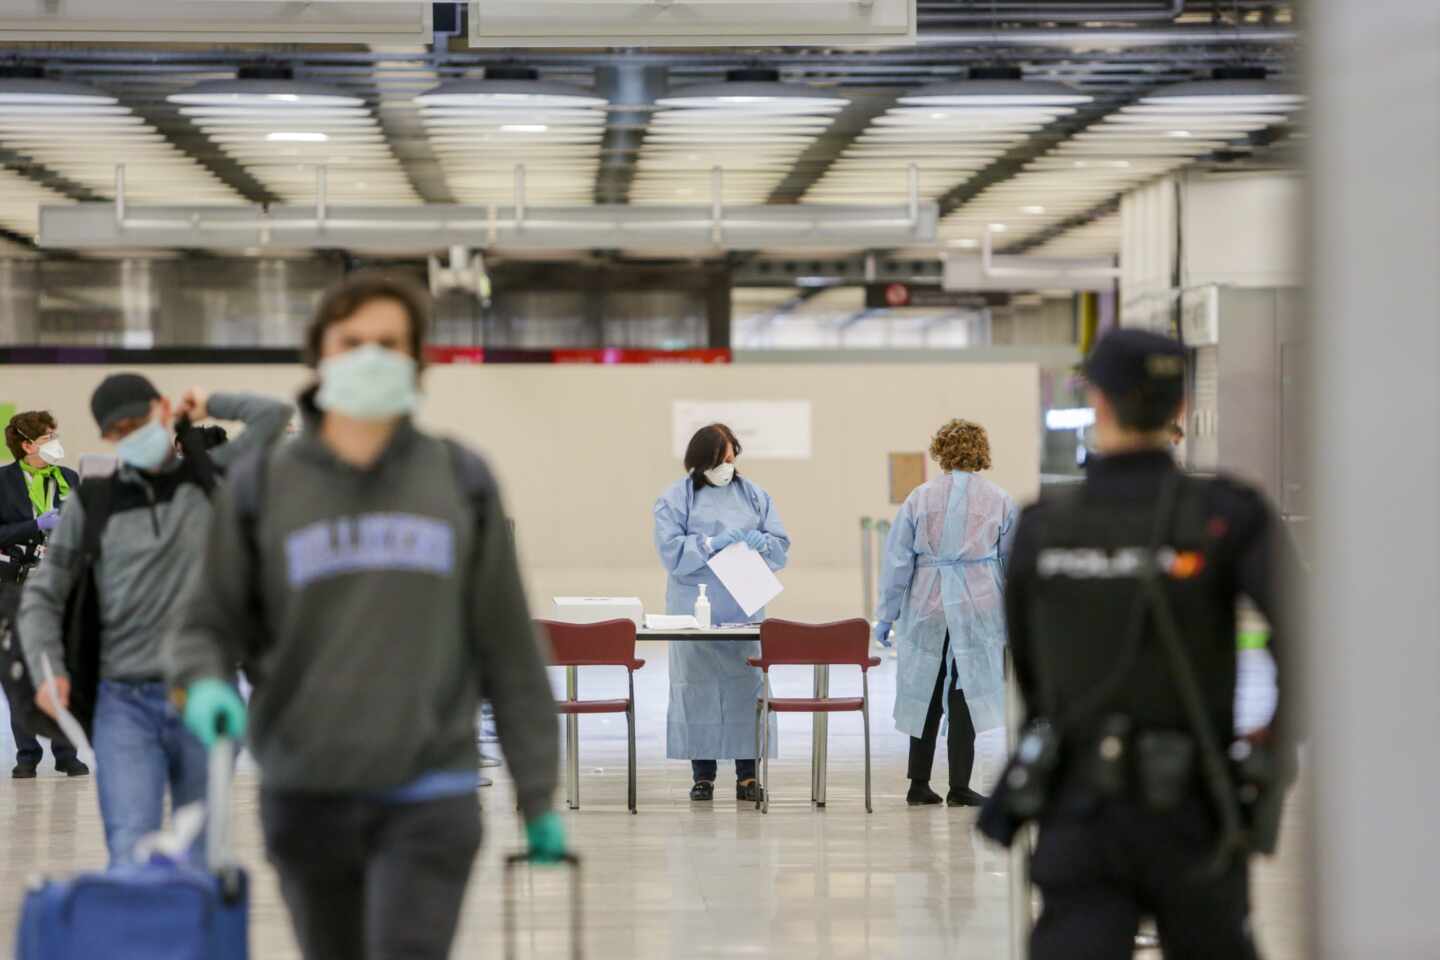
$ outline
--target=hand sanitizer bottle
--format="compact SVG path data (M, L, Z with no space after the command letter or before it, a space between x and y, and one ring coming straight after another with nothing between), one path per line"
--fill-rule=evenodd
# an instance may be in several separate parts
M711 606L707 596L707 585L703 584L699 586L700 593L695 605L694 614L700 628L706 630L711 629Z

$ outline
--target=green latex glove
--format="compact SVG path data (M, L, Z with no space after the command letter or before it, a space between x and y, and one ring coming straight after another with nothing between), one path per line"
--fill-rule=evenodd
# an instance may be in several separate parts
M562 862L567 852L567 846L564 825L558 814L552 811L542 814L527 824L526 828L530 856L534 862L544 864L554 864Z
M185 726L207 747L213 747L220 734L220 724L223 719L226 737L237 740L243 738L246 726L246 706L233 685L217 679L204 679L193 682L187 689L183 718Z

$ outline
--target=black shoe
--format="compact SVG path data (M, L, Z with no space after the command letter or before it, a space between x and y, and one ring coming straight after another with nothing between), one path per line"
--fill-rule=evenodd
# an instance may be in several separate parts
M932 790L928 783L913 783L906 795L906 801L909 806L937 805L943 803L943 798Z
M714 794L714 783L711 781L696 781L692 787L690 794L690 799L695 802L712 801Z
M951 790L945 800L948 807L981 807L988 801L987 797L971 789L967 788L962 791Z
M20 780L25 779L33 779L37 777L37 769L36 765L18 764L12 770L12 779Z
M57 771L64 774L68 777L81 777L88 776L91 772L87 765L77 758L72 758L62 764L57 763Z
M736 800L752 803L760 802L763 798L763 790L759 785L757 781L752 779L744 782L737 782L736 789Z

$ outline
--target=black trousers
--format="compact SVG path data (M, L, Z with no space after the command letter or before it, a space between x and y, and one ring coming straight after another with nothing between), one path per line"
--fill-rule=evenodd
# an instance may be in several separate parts
M17 767L37 767L43 759L43 749L39 740L21 728L17 722L15 708L10 704L10 727L17 749ZM5 582L0 584L0 619L11 620L17 615L21 594L21 584ZM51 748L57 768L76 758L78 751L66 740L62 738L52 741Z
M1172 813L1154 813L1135 801L1107 801L1089 817L1055 815L1042 820L1031 876L1043 895L1043 911L1032 936L1031 960L1130 960L1134 954L1134 938L1143 916L1154 916L1166 960L1259 960L1249 929L1248 863L1238 862L1216 877L1201 872L1213 856L1217 829L1202 800L1194 798Z
M945 709L942 698L948 698L949 727L947 741L950 790L962 791L968 788L974 765L976 731L962 690L956 687L948 651L948 633L942 651L942 664L928 710L922 737L911 738L907 776L911 781L930 781L940 727Z
M390 804L344 796L285 795L267 791L261 795L261 817L268 854L278 873L281 888L301 950L307 960L443 960L450 955L468 880L481 840L478 799L472 794L409 804Z
M694 781L698 783L702 781L714 782L718 774L718 760L692 760L692 773ZM738 759L734 761L737 782L756 779L757 760L751 759Z

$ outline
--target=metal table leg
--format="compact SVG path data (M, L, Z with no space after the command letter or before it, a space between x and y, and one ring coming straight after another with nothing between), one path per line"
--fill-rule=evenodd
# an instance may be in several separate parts
M812 800L817 806L824 807L826 803L826 788L828 768L828 713L814 714L812 740ZM815 669L814 694L816 698L828 698L829 676L829 667L817 665Z
M566 717L566 796L569 809L579 810L579 762L578 739L578 716L571 714ZM568 700L574 701L578 699L578 667L566 667L566 696Z

